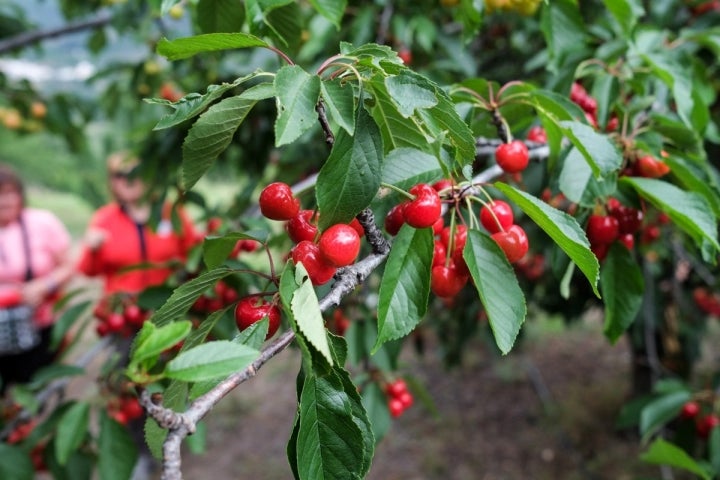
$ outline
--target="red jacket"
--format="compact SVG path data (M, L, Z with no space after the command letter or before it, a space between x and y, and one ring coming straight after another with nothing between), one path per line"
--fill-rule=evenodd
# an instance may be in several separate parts
M92 251L86 247L82 249L78 266L79 271L89 276L103 276L105 281L104 290L107 295L118 292L137 293L148 287L162 284L172 272L171 266L174 261L184 261L190 248L196 243L198 237L190 220L182 210L178 211L182 225L181 232L174 232L170 217L170 209L166 208L155 232L148 225L138 225L128 216L118 204L113 203L97 209L90 222L90 226L103 230L108 233L105 241L98 250ZM140 267L143 264L158 265L152 268ZM128 270L132 266L138 267Z

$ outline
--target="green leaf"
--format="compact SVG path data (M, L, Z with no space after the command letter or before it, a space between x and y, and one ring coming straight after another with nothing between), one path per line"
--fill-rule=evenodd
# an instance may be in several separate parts
M305 381L300 399L300 424L298 432L297 445L303 447L297 449L297 463L300 480L357 480L363 468L364 451L363 436L352 415L352 407L340 381L334 374L324 377L309 376Z
M316 11L335 25L336 28L340 29L340 22L347 6L347 0L310 0L310 3Z
M58 424L55 440L55 454L60 465L65 465L71 455L82 443L88 431L89 415L89 404L82 402L76 402L67 410L61 418Z
M392 419L389 412L387 404L388 403L387 396L381 387L374 382L370 382L361 390L363 404L372 425L374 437L378 443L383 439L389 430L392 424Z
M615 145L607 136L597 133L592 127L576 121L563 121L561 124L563 132L584 157L590 166L593 172L597 176L604 176L619 169L622 162L622 155Z
M203 52L218 51L232 49L259 47L270 47L267 43L256 36L245 33L214 33L176 39L171 41L164 38L160 39L157 46L157 53L165 57L169 60L177 60L187 58Z
M238 7L236 0L199 0L196 10L197 14L197 23L203 33L233 33L241 31L244 23L244 9Z
M11 480L33 480L35 477L35 470L29 454L19 447L2 442L0 445L0 478Z
M296 267L296 281L300 286L294 291L290 304L292 313L297 325L298 329L311 345L332 365L333 359L331 354L324 322L315 291L307 275L307 272L301 262Z
M192 323L187 320L173 322L159 327L151 322L144 322L142 329L133 345L131 356L131 363L139 363L157 356L166 350L174 346L188 335L192 328Z
M275 143L278 147L292 142L317 123L317 114L315 109L320 93L320 78L316 75L311 75L298 66L286 66L279 69L274 80L274 84L277 94L277 107L278 113L275 125Z
M639 428L644 442L646 441L663 426L677 416L683 404L691 398L691 394L686 390L672 392L662 396L648 403L641 411Z
M243 240L254 240L260 243L264 243L266 239L248 234L236 232L230 232L222 236L206 238L202 245L203 251L203 261L209 270L215 269L225 262L235 247L238 241Z
M98 442L98 464L99 478L102 480L126 480L130 478L138 455L137 448L127 428L109 417L106 412L100 411L100 430Z
M168 102L167 104L172 107L174 111L162 117L152 130L161 130L175 126L198 115L214 102L227 92L247 81L262 75L262 72L254 72L229 83L224 83L220 85L209 85L205 94L201 95L197 94L188 94L177 102ZM264 82L243 92L242 98L247 98L245 93L255 88L265 85L272 85L268 82Z
M337 223L350 223L355 216L372 202L380 186L380 175L382 152L382 144L378 129L363 107L359 108L354 137L341 130L336 139L329 157L319 172L315 188L318 206L320 213L319 228L323 230Z
M508 261L503 251L491 237L475 229L470 229L468 233L466 245L463 250L463 255L489 320L497 345L503 354L507 354L511 350L526 316L527 310L524 295L520 287L513 268Z
M496 183L495 187L504 193L513 202L525 212L541 229L547 233L581 270L588 280L595 294L600 297L597 287L599 277L599 264L596 257L590 250L590 246L584 231L577 223L575 219L564 212L556 209L529 194L503 183Z
M581 153L577 148L572 147L565 158L562 167L558 181L560 190L570 201L588 207L594 206L598 197L606 197L612 194L616 190L617 186L615 175L609 175L606 177L595 177L590 166Z
M720 472L720 428L713 428L710 433L708 441L708 454L710 462L714 471L716 472Z
M378 321L378 337L371 353L375 353L386 341L401 338L412 331L425 314L429 298L431 265L434 245L432 228L414 229L405 223L394 240L387 262L379 290Z
M337 124L350 135L353 135L355 127L355 99L353 90L351 86L338 79L321 82L321 94L328 111Z
M265 341L269 327L269 319L266 315L262 320L254 323L239 333L239 334L233 341L247 346L256 350L260 350Z
M402 70L396 75L388 76L385 80L386 87L389 94L401 115L407 118L414 114L416 110L426 109L434 106L438 104L438 100L435 86L426 78L409 70Z
M697 164L676 156L672 155L663 159L671 168L673 177L677 179L686 190L695 192L703 196L707 202L711 205L713 213L716 217L720 214L720 197L718 192L718 188L706 164Z
M704 132L710 119L709 111L702 101L693 87L691 72L693 71L666 52L660 53L650 53L641 55L661 80L672 89L674 99L677 106L677 112L684 124L698 132Z
M693 459L689 454L679 447L662 439L657 439L652 443L647 451L641 455L641 459L646 462L657 465L667 465L694 473L705 480L711 480L712 475Z
M186 313L201 294L207 289L212 286L219 280L234 272L230 268L220 268L206 272L193 279L186 282L175 289L170 297L165 304L152 315L151 321L158 326L162 326L175 320Z
M541 28L548 46L549 60L548 67L551 72L557 72L561 66L565 65L569 57L579 50L584 49L587 39L587 30L579 10L577 2L570 0L555 0L550 2L542 9Z
M183 145L183 152L182 175L184 188L189 189L204 175L218 156L228 147L236 131L256 102L239 96L227 98L212 106L198 118L185 138Z
M55 350L59 347L65 335L86 310L92 302L88 300L73 305L63 312L61 316L56 321L51 332L51 340L50 349Z
M443 172L436 157L422 151L412 148L398 148L391 151L386 155L382 165L382 182L407 189L419 183L430 183L442 178Z
M665 181L656 179L633 177L622 177L621 182L634 188L640 195L669 216L673 223L690 236L700 248L704 242L708 242L716 253L720 248L717 238L717 220L705 198L695 192L687 192Z
M627 248L617 243L611 247L601 269L600 285L604 301L605 311L604 334L614 344L630 326L634 321L642 305L644 290L644 281L641 269Z
M219 340L202 344L181 353L167 364L165 371L167 377L190 382L196 382L229 375L234 372L241 371L258 358L260 352L245 345L238 344L225 340Z
M629 38L639 18L645 14L643 6L635 0L604 0L603 2L605 6L620 26L625 38Z

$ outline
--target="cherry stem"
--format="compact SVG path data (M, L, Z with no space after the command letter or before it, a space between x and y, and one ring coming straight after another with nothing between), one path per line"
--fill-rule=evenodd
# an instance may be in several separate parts
M509 143L512 141L512 137L506 121L502 116L497 108L492 110L492 122L495 126L497 130L498 136L502 141L504 143Z
M271 281L277 285L278 281L273 258L268 245L267 243L262 243L263 247L267 255L269 264L270 272L271 277L270 280Z
M271 45L267 45L266 48L267 48L274 52L282 58L288 65L293 66L296 64L283 52L277 48Z
M478 227L476 218L472 211L472 206L471 197L467 196L469 197L465 197L466 208L468 209L470 221L470 228L476 228Z
M327 145L331 147L334 145L335 137L330 126L326 113L324 101L321 99L316 103L315 109L318 115L318 119L321 125L322 130L325 134L325 141Z
M478 106L487 110L491 110L491 104L483 97L479 93L472 90L466 87L458 87L452 91L457 92L466 93L472 97L477 101Z
M394 185L388 183L382 182L381 183L382 187L390 189L411 200L415 200L415 196L404 190Z

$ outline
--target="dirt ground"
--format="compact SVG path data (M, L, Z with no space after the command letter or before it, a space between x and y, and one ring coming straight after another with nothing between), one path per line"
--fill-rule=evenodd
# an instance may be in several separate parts
M447 371L433 355L419 357L408 351L405 360L410 371L425 383L437 407L436 417L417 403L394 422L390 432L378 446L368 480L623 480L659 478L659 470L638 462L638 439L629 432L618 432L614 427L618 412L629 391L629 353L623 341L612 347L602 338L599 322L586 323L570 330L529 335L522 347L506 357L497 358L481 344L474 346L462 367ZM286 351L263 368L258 376L225 399L208 417L208 452L202 455L184 454L183 467L185 479L246 479L283 480L292 478L285 455L285 446L292 424L295 406L294 380L299 363L296 351Z

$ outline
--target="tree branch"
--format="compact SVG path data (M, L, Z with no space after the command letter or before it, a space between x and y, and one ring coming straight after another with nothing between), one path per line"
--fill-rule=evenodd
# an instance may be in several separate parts
M61 36L85 30L99 28L105 26L112 20L112 16L108 13L104 13L99 15L95 18L65 25L59 28L28 32L24 32L4 40L0 41L0 55L38 43L44 40Z

